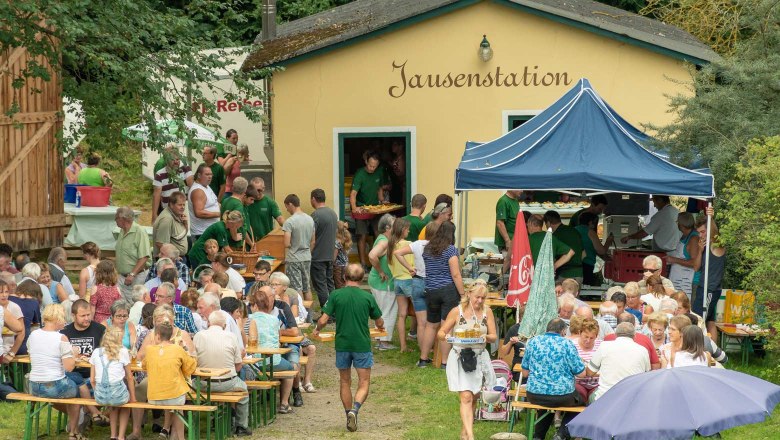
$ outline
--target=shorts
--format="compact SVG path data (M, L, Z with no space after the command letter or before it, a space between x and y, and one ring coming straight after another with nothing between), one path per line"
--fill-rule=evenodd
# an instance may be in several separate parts
M298 262L294 262L286 262L285 267L285 273L288 277L290 281L289 287L294 289L300 293L310 291L310 269L311 261Z
M376 216L369 220L355 220L355 234L359 236L373 234L373 236L378 236L378 226L379 216Z
M289 353L282 355L283 359L286 359L290 363L296 365L300 363L300 347L294 344L290 344L286 347L292 349Z
M172 405L170 406L184 405L186 398L186 393L176 398L157 400L149 400L148 403L154 405L165 406Z
M65 398L75 398L78 394L78 386L67 374L66 376L56 381L44 382L36 382L30 381L30 394L41 397L48 398L54 398L58 399Z
M427 323L437 324L445 320L450 311L457 306L460 301L460 296L454 284L452 283L443 287L435 289L425 290L425 300L427 311Z
M293 364L289 361L283 357L282 356L279 363L274 365L273 367L275 371L291 371L295 370L295 368Z
M350 368L353 366L358 369L370 369L373 365L373 352L350 352L336 351L336 367L341 370Z
M420 277L414 277L407 280L394 280L395 286L395 295L403 295L412 299L415 311L417 312L426 310L424 291L424 279Z

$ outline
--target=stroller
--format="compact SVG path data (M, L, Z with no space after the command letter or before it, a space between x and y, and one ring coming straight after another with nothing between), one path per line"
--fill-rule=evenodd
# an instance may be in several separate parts
M475 416L476 420L504 421L508 421L509 407L510 403L509 388L511 383L512 375L510 367L502 360L492 360L491 365L496 377L496 385L491 389L483 389L478 402Z

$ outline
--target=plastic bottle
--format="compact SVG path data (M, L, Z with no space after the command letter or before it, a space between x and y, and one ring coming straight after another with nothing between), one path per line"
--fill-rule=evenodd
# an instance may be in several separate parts
M81 206L81 192L77 190L76 195L75 204L76 208L80 208Z

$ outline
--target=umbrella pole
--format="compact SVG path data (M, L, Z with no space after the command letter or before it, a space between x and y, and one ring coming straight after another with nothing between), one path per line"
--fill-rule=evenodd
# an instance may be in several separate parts
M707 316L709 307L712 305L712 300L707 301L706 299L708 294L708 273L710 257L711 235L711 216L707 215L706 227L705 250L705 258L703 283L703 296L702 301L704 301L704 305L703 309L705 322ZM708 209L712 207L712 203L708 201ZM715 303L717 306L717 301Z
M464 191L463 221L464 225L463 228L464 228L463 232L464 242L466 241L468 234L468 199L469 193Z
M456 229L456 242L455 244L456 248L465 247L465 244L461 247L462 242L466 239L462 237L463 233L462 228L462 216L463 204L464 192L457 193L458 215Z

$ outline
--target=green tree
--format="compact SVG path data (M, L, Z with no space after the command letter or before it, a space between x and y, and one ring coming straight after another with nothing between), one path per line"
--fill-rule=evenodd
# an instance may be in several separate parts
M742 40L736 44L734 53L695 72L690 86L694 94L690 96L676 96L671 98L671 112L676 115L676 121L665 127L649 126L658 131L657 136L660 143L668 148L677 164L688 165L699 162L710 167L714 173L716 181L716 192L720 192L726 182L732 179L736 170L735 166L746 151L748 140L780 134L780 126L777 122L780 118L780 3L775 0L751 0L752 6L742 8Z
M246 22L246 18L236 6L241 0L208 0L194 1L181 8L169 7L159 0L107 0L95 1L73 0L17 0L0 4L0 50L25 46L30 53L44 57L55 67L51 73L33 60L12 81L18 89L27 80L34 78L48 79L53 75L61 75L64 96L81 100L86 126L78 127L75 133L85 133L90 145L109 152L123 144L120 131L123 126L140 121L150 123L162 115L180 119L190 118L206 125L216 126L218 116L213 105L208 102L195 84L204 83L212 90L216 87L212 82L220 72L230 71L231 57L249 49L235 39L230 22ZM259 82L251 81L263 72L252 77L238 71L231 71L235 79L236 89L223 91L227 99L234 100L264 95ZM262 116L254 107L246 106L241 109L252 120L259 121ZM192 112L192 102L204 102L205 112ZM158 133L153 133L151 145L159 147L163 142ZM19 110L16 106L2 111L11 116ZM204 22L210 23L209 28L204 28Z
M754 291L760 304L764 305L764 315L768 323L777 328L780 323L780 295L777 291L778 281L778 263L780 259L780 135L768 138L749 142L742 158L734 165L735 173L733 179L726 183L723 194L727 201L722 216L726 221L720 229L721 240L732 255L729 259L731 270L742 275L743 282L741 287ZM780 338L773 337L771 347L777 349Z

